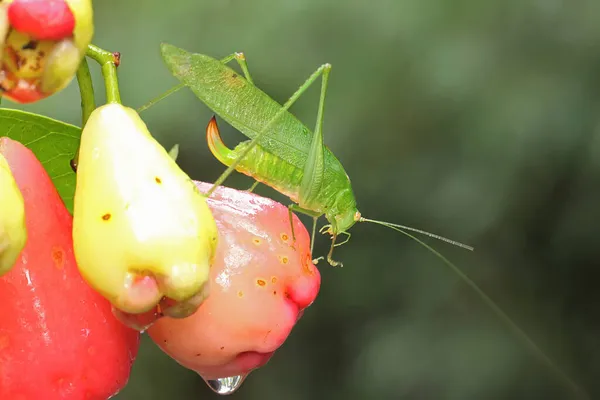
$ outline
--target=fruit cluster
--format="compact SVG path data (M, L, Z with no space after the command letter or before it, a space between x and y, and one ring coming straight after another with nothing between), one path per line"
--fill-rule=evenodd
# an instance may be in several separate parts
M92 111L82 131L77 166L73 214L68 211L44 166L30 149L0 132L0 359L0 399L84 399L107 400L126 385L138 351L140 333L147 332L157 345L183 366L195 371L214 388L228 379L240 383L249 372L264 365L281 346L304 311L316 298L320 285L320 275L312 261L308 231L295 215L291 221L287 206L249 192L220 187L209 198L204 195L212 185L194 181L180 169L172 156L154 139L135 110L111 101ZM91 2L83 0L0 0L0 84L2 96L18 102L34 102L58 91L71 80L92 37Z

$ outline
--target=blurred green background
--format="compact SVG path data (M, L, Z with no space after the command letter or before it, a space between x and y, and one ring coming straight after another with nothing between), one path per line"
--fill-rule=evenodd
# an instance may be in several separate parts
M597 309L600 299L592 271L599 265L600 177L600 1L524 0L490 1L402 0L340 1L328 0L204 0L138 1L96 0L96 45L123 53L120 74L123 102L135 108L176 84L159 57L160 41L216 57L244 50L256 84L282 103L324 61L333 64L325 117L325 141L346 167L363 215L423 228L476 246L474 253L430 242L456 263L511 315L556 362L595 398L600 398L600 329ZM417 243L384 228L365 224L354 226L352 240L336 252L345 265L342 270L319 264L323 278L321 293L267 366L254 372L232 399L436 399L571 399L574 395L536 358L457 276ZM180 165L196 180L213 181L225 168L209 154L203 132L212 113L186 89L141 114L165 148L180 143ZM145 338L128 387L116 399L217 399L198 376L175 363ZM27 109L79 124L78 86L73 82L65 91ZM319 88L313 87L292 111L312 129L315 119ZM227 144L243 137L222 123ZM288 204L288 200L262 185L258 192ZM328 239L319 236L316 256L327 252ZM249 180L238 175L227 185L246 188ZM97 65L91 65L98 86L101 82ZM99 102L103 98L102 87L97 88Z

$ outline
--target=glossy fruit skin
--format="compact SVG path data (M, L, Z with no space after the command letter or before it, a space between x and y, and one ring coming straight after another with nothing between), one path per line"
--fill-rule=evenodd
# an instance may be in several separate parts
M160 348L183 366L193 370L206 379L211 379L246 374L268 362L274 351L282 345L305 309L316 299L320 286L320 275L311 258L309 236L303 224L294 215L295 245L292 238L288 210L285 206L272 200L247 192L221 187L207 200L219 227L219 244L210 276L210 295L193 315L183 319L164 317L157 320L148 330L149 335ZM198 182L198 187L203 191L207 191L211 185Z
M110 303L88 286L78 272L73 254L71 234L72 219L46 172L33 153L18 142L5 138L0 138L0 147L9 164L25 200L26 222L29 239L19 259L10 272L0 278L0 399L23 400L37 399L52 400L105 400L119 391L126 385L139 345L139 333L123 325L112 315Z
M75 17L66 0L12 0L8 12L9 21L13 29L28 34L35 40L50 40L57 41L69 36L73 33L75 26Z
M25 223L25 214L23 197L15 181L9 166L6 160L0 150L0 277L10 270L16 261L20 253L23 249L27 240L27 233Z
M73 232L75 256L80 270L87 282L119 309L131 313L143 313L156 306L163 296L179 302L195 302L194 311L207 293L205 286L216 250L218 235L216 224L204 197L200 194L190 178L182 171L164 148L152 137L145 124L134 109L111 103L93 110L83 130L77 170L77 183L74 200L74 221Z
M0 92L2 96L18 103L32 103L45 98L65 88L72 80L90 42L94 34L92 0L6 0L0 4L0 44L2 48L0 59Z

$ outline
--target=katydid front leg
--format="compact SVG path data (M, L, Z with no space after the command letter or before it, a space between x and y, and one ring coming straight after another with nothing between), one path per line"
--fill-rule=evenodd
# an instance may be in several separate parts
M221 63L226 64L235 59L238 64L242 70L246 80L251 84L254 85L253 81L250 74L245 56L243 52L236 52L220 60Z

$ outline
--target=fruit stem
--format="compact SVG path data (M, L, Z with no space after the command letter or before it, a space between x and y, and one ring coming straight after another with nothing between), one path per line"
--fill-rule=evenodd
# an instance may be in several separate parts
M116 103L121 104L116 67L120 64L120 54L107 51L91 44L87 47L86 55L97 62L101 67L102 74L104 79L107 103ZM76 75L80 91L82 114L82 130L85 125L89 117L96 107L94 89L87 59L84 57L78 68ZM75 172L78 162L78 156L79 150L77 150L74 157L71 161L71 167Z
M87 61L84 57L76 73L76 76L80 91L82 114L82 118L81 127L85 126L86 122L93 111L96 108L94 90L91 75Z
M107 103L114 103L121 104L117 73L117 67L120 62L120 54L117 52L113 53L102 49L92 44L87 47L86 55L96 61L101 67L102 73L104 80L106 92L106 97Z

